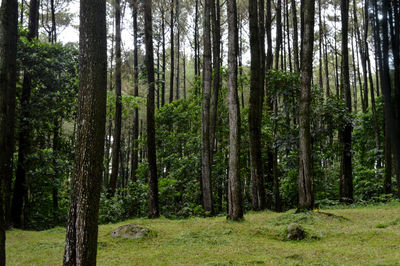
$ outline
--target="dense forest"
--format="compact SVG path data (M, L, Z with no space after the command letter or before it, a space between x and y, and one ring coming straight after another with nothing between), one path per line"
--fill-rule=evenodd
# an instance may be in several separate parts
M2 0L0 14L0 266L5 264L5 231L11 228L42 230L60 226L67 226L64 265L95 265L96 259L98 224L116 222L135 217L180 219L195 216L225 216L230 220L241 221L247 211L271 210L279 212L294 208L299 212L327 206L386 202L400 197L400 3L396 0L149 0ZM70 42L63 32L79 28L79 42Z

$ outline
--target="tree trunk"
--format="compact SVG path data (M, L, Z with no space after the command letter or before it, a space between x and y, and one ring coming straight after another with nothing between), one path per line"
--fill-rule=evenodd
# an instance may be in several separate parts
M137 14L138 10L138 1L134 0L132 6L133 25L134 35L134 71L133 75L134 81L134 96L137 97L139 96L138 66L138 18ZM138 166L138 153L139 123L139 111L136 107L134 111L133 132L132 158L131 175L131 180L135 183L137 179L136 174ZM163 40L163 62L164 72L163 77L165 80L165 43ZM164 89L166 84L163 83ZM162 96L162 101L164 98Z
M204 211L209 212L211 215L213 211L212 206L211 172L211 163L210 140L210 105L211 83L212 76L211 61L211 46L210 29L211 31L210 22L210 9L212 6L212 0L206 0L204 8L203 27L203 40L204 44L203 63L203 89L202 112L202 128L201 132L202 144L202 178L203 204Z
M221 81L220 80L220 64L221 66L220 57L220 44L221 40L220 33L220 13L219 0L213 0L213 6L211 9L212 31L213 33L213 46L212 50L213 56L213 81L212 85L213 85L211 101L211 109L210 132L210 160L212 165L215 145L216 140L215 138L217 122L218 104L219 89Z
M170 54L171 58L170 65L170 88L169 103L171 103L173 102L174 90L173 91L174 87L174 0L171 0L170 13Z
M257 0L249 0L250 47L251 57L251 64L250 68L251 72L249 110L249 125L250 147L251 178L252 188L252 208L255 210L260 210L265 208L266 204L262 166L261 149L261 119L262 109L263 87L263 67L261 66L262 62L259 22L259 10Z
M298 49L299 45L298 40L298 26L297 19L296 2L295 0L291 0L292 13L293 19L293 41L294 61L294 68L295 72L299 72L300 71L299 62L299 53Z
M353 203L353 187L352 164L352 156L351 152L352 144L352 126L351 122L346 124L341 134L342 138L342 170L340 180L340 199L342 202ZM349 4L349 0L341 0L341 8L342 30L342 42L341 46L342 54L341 85L341 90L343 94L346 107L349 114L352 112L351 94L349 72L348 47L348 22Z
M149 168L149 218L159 218L158 188L157 168L156 161L156 155L155 132L154 109L154 69L153 48L152 25L152 2L147 0L148 1L144 1L145 36L146 56L147 82L148 82L147 101L147 152Z
M0 265L6 265L5 241L6 237L5 231L9 224L9 203L12 175L12 160L14 149L15 103L16 91L16 62L17 50L18 2L15 0L10 1L2 1L0 8Z
M162 7L161 14L162 24L161 28L162 32L161 31L162 37L162 64L163 68L162 75L161 96L161 106L164 106L165 104L165 81L166 63L166 59L165 40L165 14L164 7Z
M114 132L113 137L112 160L112 169L110 179L108 196L112 197L115 194L117 178L118 178L119 163L121 147L121 125L122 119L121 86L121 66L122 62L121 55L121 7L120 0L115 0L115 25L116 29L115 36L115 47L116 63L115 76L116 106L115 113Z
M238 220L243 218L242 197L241 193L240 174L240 110L237 89L237 66L238 44L237 13L236 4L236 0L228 0L227 4L228 14L228 63L229 67L228 74L228 98L230 139L229 166L229 199L228 218L232 220Z
M281 11L282 7L281 0L277 0L276 15L276 28L276 41L275 60L275 69L279 69L279 63L280 53L282 41L282 30Z
M106 108L107 61L106 18L106 1L92 0L80 0L80 28L79 87L78 110L78 132L75 156L75 168L72 180L72 188L63 265L96 265L98 226L98 214L103 164Z
M25 201L28 189L27 181L27 173L29 169L29 161L28 156L31 149L31 134L32 126L30 122L30 110L29 110L31 94L31 75L26 71L24 74L22 90L20 101L21 105L21 115L19 125L20 130L19 135L18 159L17 166L12 203L12 208L11 208L14 227L19 228L26 226L21 221L23 210L29 205ZM28 40L30 41L37 37L38 30L39 0L31 0L30 4L29 27ZM28 217L24 217L24 220L28 220Z
M312 72L313 43L314 39L314 20L315 4L314 0L310 0L304 2L304 23L303 46L301 58L302 58L301 71L301 85L299 109L299 174L298 178L299 198L299 209L309 209L313 208L314 201L313 188L313 181L311 169L312 165L311 150L310 119L311 86Z

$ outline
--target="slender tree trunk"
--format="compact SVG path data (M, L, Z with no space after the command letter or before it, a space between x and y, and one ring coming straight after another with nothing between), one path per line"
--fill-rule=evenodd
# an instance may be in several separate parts
M177 35L176 42L177 40L176 58L177 62L176 63L176 99L179 100L180 98L180 28L179 19L180 13L179 0L176 0L176 19Z
M318 48L319 56L319 86L322 92L324 91L323 84L323 78L322 69L323 65L322 56L323 49L322 44L323 36L322 17L321 0L318 0L318 9L319 27L319 34L318 38L319 44Z
M210 140L210 106L211 84L212 75L211 62L211 42L210 33L211 29L210 24L210 9L212 6L212 0L206 0L204 6L203 29L203 40L204 44L203 61L203 89L202 112L202 127L201 131L202 145L201 150L202 148L202 189L203 209L211 214L213 213L212 202L211 175L211 163Z
M158 188L157 168L156 161L155 127L154 114L154 69L153 48L152 25L152 3L150 0L146 0L144 3L144 17L146 56L147 82L148 82L147 101L147 152L149 168L149 218L155 218L159 217Z
M238 220L243 218L242 197L241 193L240 170L240 112L239 101L237 91L237 66L238 44L237 14L236 7L236 0L228 0L227 4L228 14L228 63L229 67L228 74L228 97L229 119L230 136L229 169L229 199L228 218L232 220Z
M161 106L164 106L165 104L165 81L166 63L166 58L165 39L165 13L164 8L163 6L161 12L162 20L162 24L161 28L162 32L161 31L162 37L162 64L163 68L162 75L161 94Z
M346 124L341 134L342 138L342 170L340 180L340 200L344 202L353 203L353 187L352 164L352 156L351 152L352 144L352 126L351 122ZM341 9L342 31L342 48L341 46L342 54L341 86L341 87L347 111L349 114L352 112L351 103L351 95L349 73L348 48L348 22L349 4L349 0L341 0Z
M213 6L211 9L212 31L213 33L213 46L212 50L213 56L213 81L212 85L213 85L211 101L211 109L210 132L210 160L212 165L213 159L214 151L216 140L215 138L217 122L218 104L219 89L221 81L220 80L220 64L221 66L220 57L220 43L221 39L220 34L220 13L219 0L213 0Z
M115 116L114 129L113 139L112 158L112 169L110 178L109 189L109 196L111 197L115 194L116 186L118 175L120 154L121 150L121 124L122 120L121 85L121 67L122 63L121 54L121 7L120 0L115 0L115 25L116 29L115 36L115 49L116 59L115 80L116 102Z
M2 1L0 8L0 265L6 265L6 255L5 251L6 245L6 236L5 231L9 224L9 203L12 174L12 160L14 149L14 138L16 91L16 62L17 50L18 2L15 0L10 1Z
M294 61L294 66L295 72L299 72L300 71L299 62L299 53L298 49L299 45L298 40L298 26L297 19L296 2L295 0L291 0L292 13L293 19L293 41Z
M28 186L27 173L29 169L29 161L28 156L31 150L31 134L32 126L30 122L30 110L29 110L31 94L31 75L26 71L24 74L22 90L20 101L22 113L20 118L19 127L20 128L18 140L19 145L18 148L18 158L15 183L14 182L14 187L11 212L12 210L12 218L14 227L19 228L27 226L21 222L23 212L27 214L27 210L28 202L24 202L26 198L27 200ZM28 40L30 41L37 37L38 30L39 0L31 0L30 4L29 27ZM28 220L28 217L24 217L24 220Z
M326 23L324 18L324 52L325 56L324 60L325 66L325 70L326 88L326 94L327 98L329 98L331 93L330 91L329 74L329 67L328 62L329 64L328 57L328 42L327 38Z
M200 0L195 0L195 22L194 41L194 66L195 76L199 76L200 75L198 67L198 52L197 54L198 48L198 1ZM197 92L196 93L197 95Z
M72 183L72 188L63 265L96 265L98 226L98 214L103 164L106 108L107 61L106 18L106 1L92 0L80 0L80 31L79 84L78 113L78 132L75 156L75 168Z
M311 149L310 120L311 85L312 73L313 42L314 40L314 20L315 4L314 0L310 0L304 2L304 23L303 46L301 58L302 58L301 71L301 84L299 114L299 174L298 178L299 198L299 209L311 209L314 203L313 186L313 179L311 170L312 166Z
M134 81L134 96L137 97L139 96L138 66L138 18L137 14L138 10L138 1L134 0L132 6L133 25L134 37L134 71L133 75ZM139 156L138 152L139 147L138 143L139 133L139 111L136 107L134 111L133 132L132 159L131 174L131 180L135 183L137 179L136 174L138 167L138 161L139 163L138 156ZM165 81L165 41L163 41L163 64L164 70L163 77ZM165 85L163 82L164 90L165 92ZM164 95L161 99L164 100Z
M272 42L272 23L271 4L271 0L266 0L266 7L267 5L266 12L266 26L267 44L266 63L266 69L271 69L273 64Z
M173 102L174 88L174 41L174 0L171 0L170 13L170 55L171 59L170 64L170 88L169 103Z
M276 15L276 39L275 61L275 69L279 69L279 63L280 53L282 41L282 28L281 11L282 7L281 0L277 0Z
M285 6L286 24L287 37L288 51L288 55L289 71L292 72L293 72L292 59L291 49L290 38L290 31L289 14L289 6L288 1L290 0L285 0Z

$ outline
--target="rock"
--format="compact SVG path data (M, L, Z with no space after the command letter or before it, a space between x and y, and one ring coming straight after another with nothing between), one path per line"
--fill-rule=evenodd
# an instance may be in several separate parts
M301 240L305 238L306 234L304 230L299 224L295 223L292 223L288 226L287 231L287 238L290 240Z
M135 224L129 224L120 227L111 232L111 236L115 238L116 237L131 239L137 239L146 237L150 232L150 230L145 228L143 228Z

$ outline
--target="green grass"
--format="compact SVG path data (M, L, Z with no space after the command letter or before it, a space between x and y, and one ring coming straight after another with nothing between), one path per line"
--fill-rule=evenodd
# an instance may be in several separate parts
M280 265L400 265L400 203L392 203L387 205L323 210L314 212L295 214L293 210L285 213L264 212L247 214L244 221L238 223L227 221L224 217L208 218L193 218L185 220L170 220L163 218L155 220L135 219L116 224L103 225L99 227L98 265L251 265L255 264ZM62 261L65 231L64 227L40 232L14 230L7 232L7 260L9 265L60 265ZM109 235L116 227L129 223L135 223L153 230L149 237L140 240L114 239ZM312 237L302 241L288 241L284 239L284 231L292 221L301 224Z

